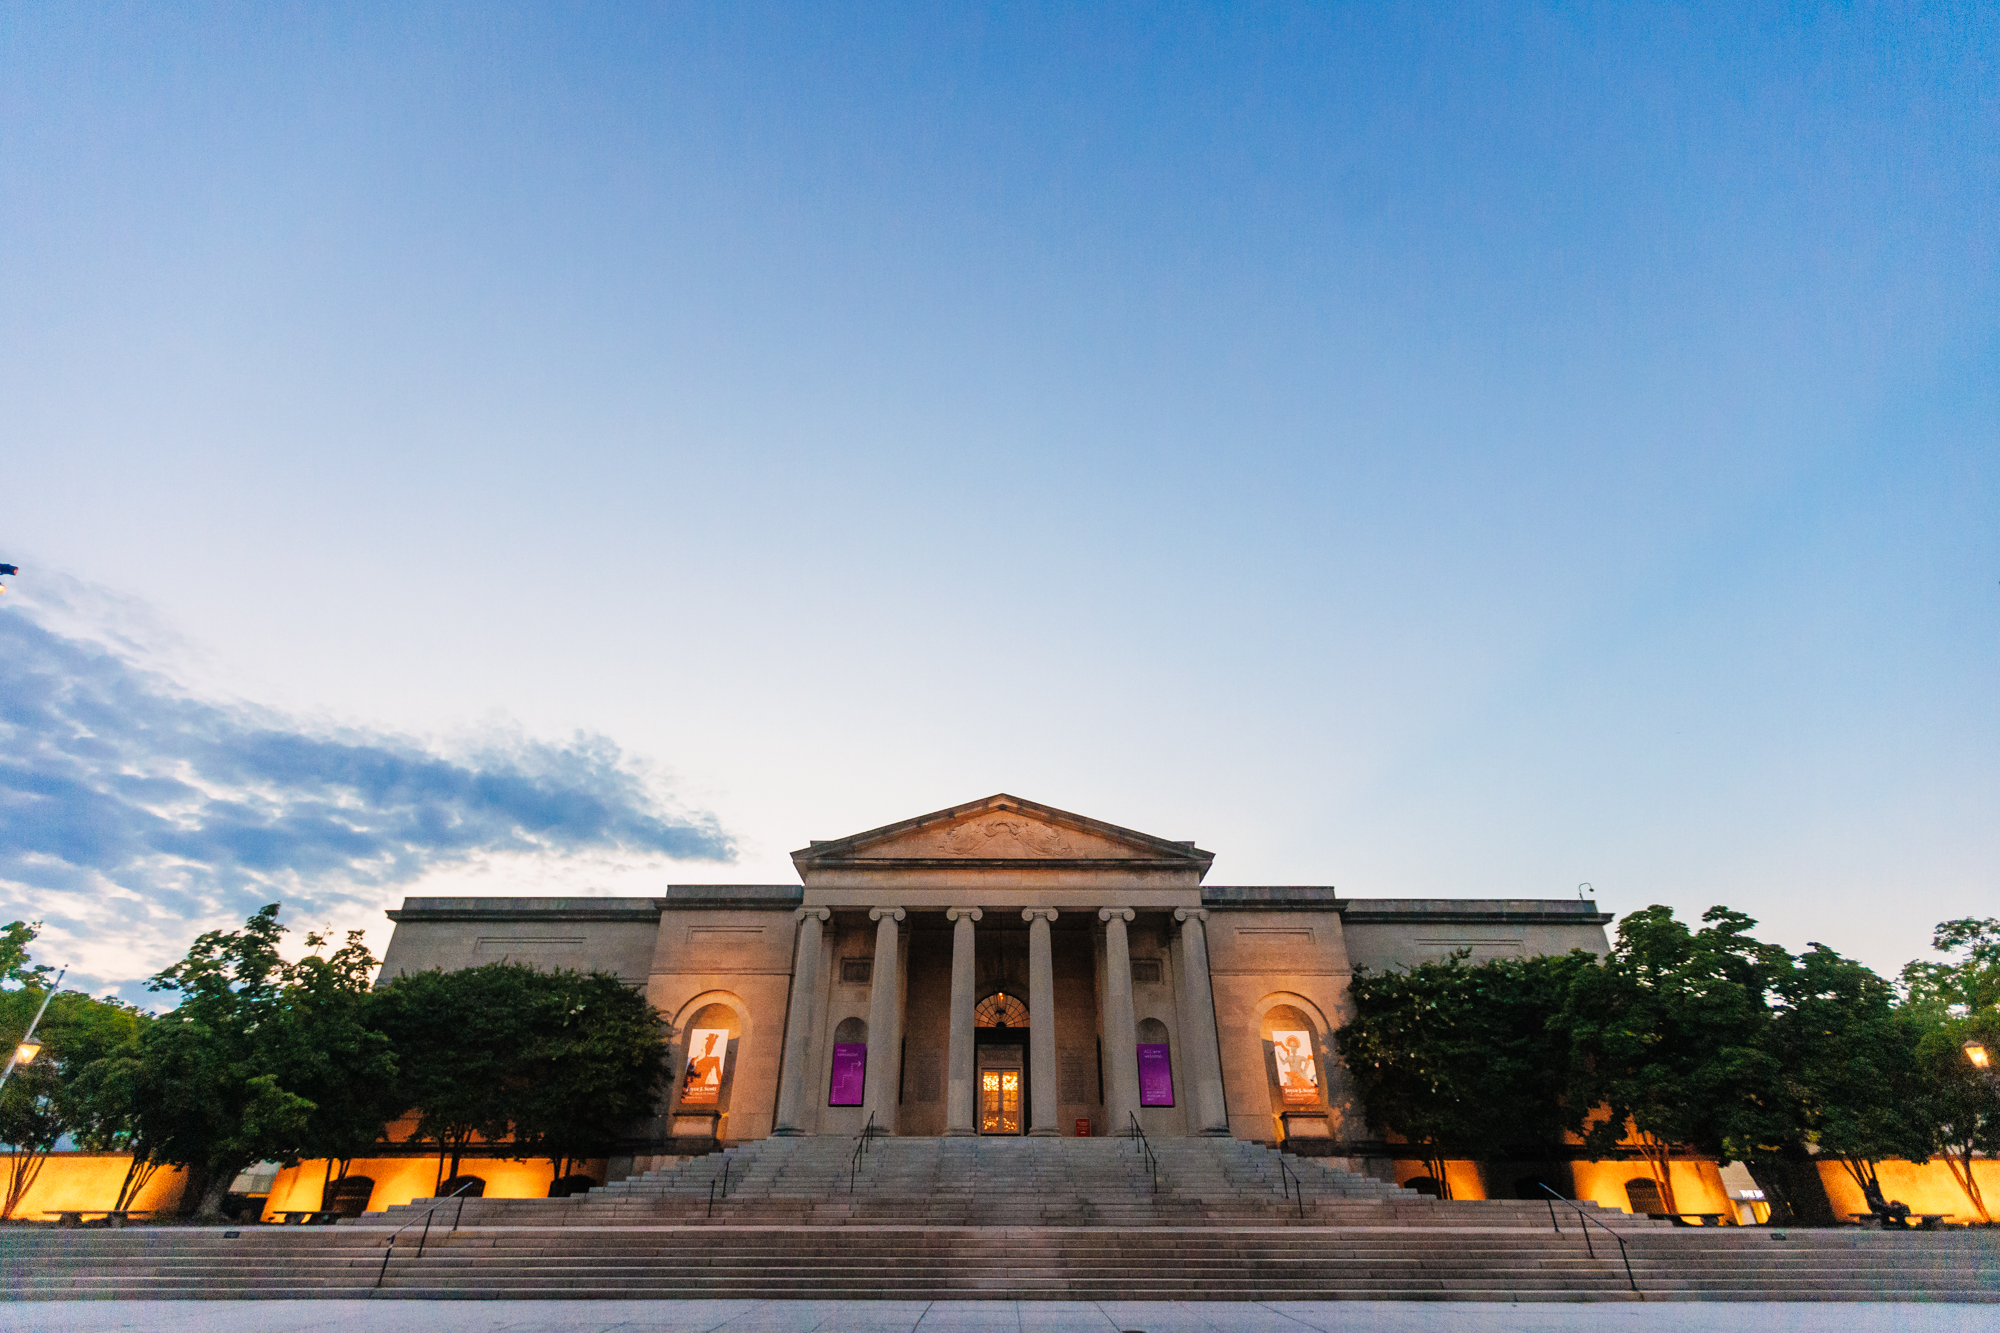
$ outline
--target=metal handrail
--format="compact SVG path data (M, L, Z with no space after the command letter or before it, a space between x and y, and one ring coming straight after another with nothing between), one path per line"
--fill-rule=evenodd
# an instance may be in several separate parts
M1128 1112L1130 1123L1129 1136L1133 1138L1136 1146L1142 1153L1149 1167L1152 1185L1152 1193L1157 1196L1159 1170L1157 1157L1136 1117L1136 1113Z
M1277 1159L1281 1169L1281 1182L1287 1198L1292 1198L1295 1189L1297 1204L1297 1214L1300 1219L1304 1218L1303 1205L1303 1181L1287 1163L1281 1151Z
M726 1200L728 1192L729 1178L734 1160L725 1154L723 1172L719 1178L722 1197ZM710 1183L708 1204L706 1217L711 1218L716 1197L718 1178L712 1177Z
M424 1251L433 1214L446 1202L457 1199L458 1207L451 1230L455 1231L461 1219L465 1194L477 1181L467 1180L449 1194L440 1199L425 1211L421 1220L425 1223L416 1257L420 1259ZM396 1239L402 1231L415 1224L420 1219L413 1217L390 1233L385 1246L384 1258L372 1289L379 1289L385 1277Z
M1643 1293L1638 1287L1629 1260L1626 1243L1616 1231L1601 1220L1590 1216L1578 1203L1563 1196L1543 1182L1536 1183L1550 1197L1547 1201L1553 1228L1560 1235L1560 1226L1556 1222L1556 1215L1553 1205L1555 1201L1563 1202L1575 1211L1582 1222L1595 1225L1604 1230L1616 1240L1620 1248L1621 1256L1631 1289L1643 1299ZM1581 1229L1589 1256L1595 1258L1594 1247L1591 1243L1588 1224Z
M875 1113L871 1112L863 1129L857 1137L856 1145L850 1160L850 1177L849 1194L853 1193L855 1181L861 1159L865 1154L872 1139L878 1133L874 1125Z

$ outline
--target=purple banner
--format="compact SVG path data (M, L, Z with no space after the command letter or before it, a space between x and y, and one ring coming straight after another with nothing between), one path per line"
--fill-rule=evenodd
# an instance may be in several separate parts
M863 1104L866 1068L866 1043L836 1043L834 1049L829 1106L858 1106Z
M1143 1043L1137 1046L1140 1092L1140 1104L1145 1107L1172 1107L1174 1103L1172 1078L1168 1043L1151 1044Z

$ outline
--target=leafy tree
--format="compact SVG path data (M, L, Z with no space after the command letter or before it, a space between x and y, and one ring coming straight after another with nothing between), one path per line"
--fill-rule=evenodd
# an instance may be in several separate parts
M1669 1213L1678 1211L1668 1166L1677 1151L1725 1158L1735 1145L1755 1174L1767 1154L1797 1142L1798 1111L1783 1094L1780 1065L1767 1040L1771 987L1791 961L1785 952L1749 936L1755 920L1723 907L1710 908L1699 932L1674 919L1671 909L1656 905L1633 913L1620 922L1617 943L1601 967L1579 972L1560 1022L1574 1041L1570 1105L1606 1109L1609 1115L1589 1123L1585 1146L1603 1153L1616 1147L1630 1127Z
M401 1065L400 1102L418 1116L413 1138L437 1146L439 1184L459 1174L463 1156L475 1142L508 1143L522 1156L549 1156L560 1174L577 1159L599 1154L628 1123L650 1113L666 1074L657 1012L614 975L546 972L520 964L497 963L453 972L433 971L402 976L382 991L382 1026L394 1042Z
M278 904L270 904L251 916L240 931L204 933L183 960L153 977L149 989L180 994L180 1004L148 1026L126 1055L127 1064L106 1073L105 1086L132 1116L132 1130L154 1162L189 1166L201 1184L197 1216L217 1218L231 1181L243 1167L260 1160L292 1161L346 1147L350 1153L364 1123L373 1139L390 1098L395 1065L387 1040L366 1026L367 977L374 963L354 932L332 957L286 962L279 953ZM327 941L313 934L307 944L320 949Z
M501 962L452 972L434 970L400 976L382 991L379 1021L399 1056L398 1103L418 1116L412 1139L435 1145L439 1155L437 1182L458 1174L464 1153L475 1142L499 1143L510 1137L527 1080L525 1054L536 1033L535 1012L545 974L525 965Z
M1558 1143L1572 1116L1563 1103L1564 1077L1569 1061L1567 1033L1554 1021L1575 978L1597 964L1588 953L1471 964L1462 949L1446 960L1387 972L1357 970L1349 991L1356 1017L1338 1032L1339 1049L1370 1122L1398 1133L1423 1150L1433 1176L1448 1193L1445 1159L1458 1152L1485 1161Z
M1965 918L1939 923L1934 932L1933 948L1957 956L1946 962L1916 960L1906 966L1901 978L1910 1011L1922 1028L1916 1055L1929 1092L1923 1104L1925 1125L1932 1148L1944 1159L1961 1189L1983 1222L1993 1220L1973 1171L1975 1153L2000 1154L2000 1079L1993 1070L1977 1070L1966 1057L1965 1043L1973 1041L2000 1055L2000 918Z
M1884 1158L1927 1161L1931 1146L1923 1112L1928 1093L1916 1054L1923 1027L1914 1014L1897 1007L1894 987L1866 967L1815 942L1774 980L1779 1006L1769 1029L1770 1045L1785 1079L1784 1096L1798 1113L1798 1127L1777 1150L1780 1157L1790 1157L1795 1144L1806 1140L1838 1159L1864 1192L1879 1188L1875 1165Z
M29 947L40 931L41 924L16 920L0 928L0 981L25 986L38 986L44 993L48 988L47 976L53 970L46 965L30 964Z
M2000 1082L1991 1070L1976 1069L1967 1058L1963 1044L1977 1040L1990 1051L2000 1051L2000 1012L1989 1009L1962 1018L1942 1017L1931 1011L1928 1025L1917 1045L1917 1060L1928 1086L1926 1123L1934 1150L1944 1159L1955 1180L1983 1222L1994 1221L1973 1171L1976 1154L2000 1155Z
M24 1038L45 997L49 1002L36 1033L43 1049L32 1063L17 1066L0 1093L0 1141L12 1147L0 1203L0 1218L10 1217L39 1175L49 1152L62 1137L87 1131L91 1118L85 1075L92 1065L132 1039L145 1020L135 1008L70 989L49 995L49 967L30 965L27 950L38 928L16 921L0 935L0 976L25 983L15 990L0 991L0 1039L8 1050Z
M1939 923L1934 932L1933 948L1941 952L1963 954L1949 962L1913 961L1903 969L1902 984L1910 1003L1918 1008L1940 1010L1963 1016L2000 1010L2000 918L1964 918Z
M559 1179L583 1159L607 1155L615 1138L632 1123L652 1114L667 1079L667 1048L662 1039L662 1014L614 974L561 971L547 975L539 984L541 995L533 1033L523 1054L523 1080L514 1129L516 1143L549 1158Z

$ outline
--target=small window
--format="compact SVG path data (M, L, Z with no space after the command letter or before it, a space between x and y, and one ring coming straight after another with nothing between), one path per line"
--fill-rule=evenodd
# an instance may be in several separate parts
M841 982L869 984L872 980L872 958L843 958L841 962Z
M1130 963L1132 981L1136 984L1160 984L1162 977L1162 964L1158 958L1152 959L1132 959Z

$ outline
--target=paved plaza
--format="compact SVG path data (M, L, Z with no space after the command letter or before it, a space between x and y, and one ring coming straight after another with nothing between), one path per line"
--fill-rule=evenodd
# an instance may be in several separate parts
M1837 1326L1843 1333L2000 1333L2000 1307L1933 1304L1770 1303L1508 1304L1397 1302L1129 1302L495 1301L438 1302L436 1301L24 1302L0 1308L0 1333L398 1333L1125 1333L1316 1333L1350 1329L1398 1333L1776 1333L1812 1333Z

